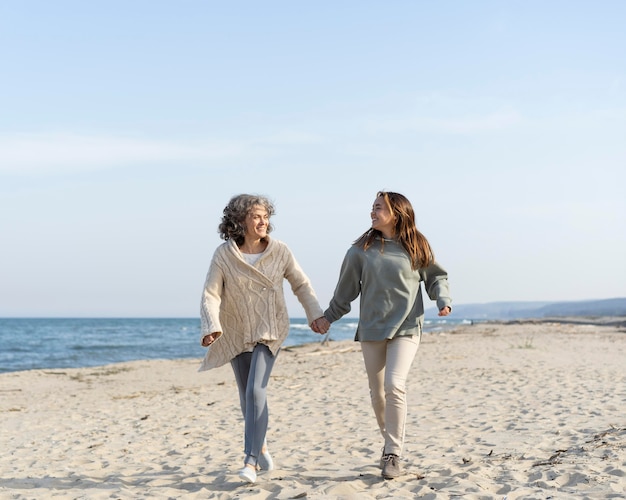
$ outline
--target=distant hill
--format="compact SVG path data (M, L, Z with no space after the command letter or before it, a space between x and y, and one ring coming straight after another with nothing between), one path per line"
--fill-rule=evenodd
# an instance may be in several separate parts
M602 316L626 316L626 298L615 298L611 299L562 302L497 302L481 304L453 304L453 313L455 317L460 318L482 320L507 320L552 317ZM437 309L428 309L425 316L431 318L437 316Z

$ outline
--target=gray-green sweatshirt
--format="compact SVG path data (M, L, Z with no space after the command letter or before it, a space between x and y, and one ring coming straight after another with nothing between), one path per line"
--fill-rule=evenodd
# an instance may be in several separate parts
M409 256L405 249L395 241L384 239L384 250L381 252L382 240L377 240L365 251L359 246L353 245L348 251L343 262L334 295L324 315L331 323L341 318L351 310L351 303L360 295L360 315L355 340L362 341L376 341L390 339L396 336L420 335L422 330L424 310L420 283L423 281L429 298L436 301L439 310L446 306L452 307L446 271L435 263L423 269L412 270Z

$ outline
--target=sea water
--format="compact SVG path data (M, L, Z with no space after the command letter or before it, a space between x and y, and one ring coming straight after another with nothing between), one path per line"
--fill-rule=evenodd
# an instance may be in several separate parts
M202 358L206 349L200 346L200 322L198 318L125 318L121 319L109 318L0 318L0 372L5 372L35 369L70 368L97 366L120 362L147 359L165 359ZM290 346L322 341L326 337L312 332L305 318L292 318L290 322L290 332L283 346ZM329 336L330 341L350 340L354 339L358 319L343 318L331 325ZM446 318L426 320L424 331L429 332L450 328L466 321Z

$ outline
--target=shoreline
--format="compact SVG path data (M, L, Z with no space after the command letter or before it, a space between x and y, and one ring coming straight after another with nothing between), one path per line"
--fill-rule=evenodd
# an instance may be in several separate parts
M562 317L508 319L463 320L468 322L448 325L443 324L435 328L424 331L423 338L432 335L461 331L465 328L483 324L501 325L565 324L599 326L611 326L622 329L626 333L626 317L620 316L564 316ZM193 360L202 358L202 352L197 356L150 358L139 358L99 364L91 364L80 366L65 366L41 367L13 370L0 371L0 375L11 373L44 370L63 370L104 367L137 361ZM324 345L323 337L319 335L318 340L282 346L282 350L296 348L309 345ZM354 339L343 339L335 340L331 338L327 343L348 342L354 342ZM348 318L352 321L357 322L359 318Z
M572 324L584 325L603 326L626 327L626 317L620 316L564 316L560 317L531 318L520 320L510 320L506 321L506 324L513 324L518 323L522 324L526 323L530 324L543 323Z
M281 350L269 386L270 421L268 441L277 469L260 474L256 485L243 484L235 475L242 462L242 426L237 391L230 365L198 374L199 358L126 362L98 367L23 371L0 374L0 411L3 421L0 436L4 451L0 459L0 498L42 498L144 498L285 499L289 498L360 499L388 498L471 499L494 498L611 498L626 495L626 338L622 327L544 321L519 323L478 323L424 336L408 384L408 414L403 465L406 474L394 481L382 481L377 465L381 444L370 402L359 343L349 340L293 346Z

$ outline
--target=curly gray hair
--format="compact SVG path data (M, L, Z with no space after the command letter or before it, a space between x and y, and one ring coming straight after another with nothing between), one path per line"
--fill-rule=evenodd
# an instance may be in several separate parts
M275 208L268 198L258 195L241 194L233 197L223 211L223 217L218 229L221 238L225 240L233 239L239 247L244 243L245 229L244 221L248 213L256 206L261 206L267 211L269 218L275 214ZM273 226L269 224L267 230L268 234L273 230Z

